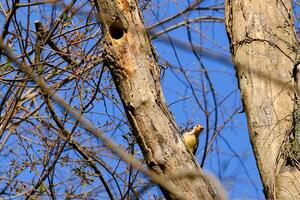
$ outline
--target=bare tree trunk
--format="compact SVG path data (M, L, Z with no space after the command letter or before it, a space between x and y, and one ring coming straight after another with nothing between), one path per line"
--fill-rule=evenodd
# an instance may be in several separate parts
M202 173L198 163L188 151L179 134L177 126L165 103L164 97L160 85L160 72L159 67L156 61L156 56L143 23L141 14L135 0L97 0L96 4L98 11L98 15L104 35L104 39L101 45L103 46L107 63L118 91L121 98L129 121L134 134L142 151L148 167L161 175L166 176L171 178L171 182L176 186L180 192L190 199L212 199L217 198L209 184L202 177L190 179L186 177L180 178L171 177L173 176L192 171ZM164 195L169 199L173 199L170 195L165 192Z
M300 199L300 175L299 170L288 164L285 154L285 150L287 146L286 142L293 130L294 91L293 87L294 83L293 70L297 46L297 40L294 28L291 1L287 0L278 1L276 0L265 1L257 0L226 0L225 9L226 26L229 38L231 42L231 49L241 92L242 99L247 117L250 136L267 199Z

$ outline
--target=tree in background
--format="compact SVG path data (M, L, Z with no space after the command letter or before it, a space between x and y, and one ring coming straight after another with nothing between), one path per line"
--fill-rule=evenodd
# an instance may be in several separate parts
M79 199L133 199L137 198L158 199L161 195L154 185L159 184L166 198L181 197L212 199L222 199L211 180L211 175L203 174L200 167L213 172L222 182L231 197L263 198L255 165L247 139L242 109L224 29L224 8L223 1L140 1L116 1L22 1L0 2L1 47L0 62L1 66L0 101L0 197L5 198L28 198L40 197L52 199L70 198ZM205 128L197 154L193 158L182 141L179 132L200 122ZM260 80L265 79L276 88L285 88L287 76L279 72L274 78L263 75ZM261 175L267 192L276 193L275 182ZM248 8L249 15L253 16L254 32L260 33L256 9ZM226 8L229 12L228 24L234 22L235 5L227 3ZM288 170L270 169L265 176L274 175ZM276 139L283 141L284 136L276 137L278 133L277 129L266 142ZM272 150L278 148L277 140L267 157L275 163ZM282 122L279 130L288 130L289 122ZM293 108L284 108L284 112L292 114L294 103L287 99ZM237 63L236 48L234 42L231 48ZM249 118L249 109L245 103L245 109ZM248 149L241 148L241 140ZM260 171L266 169L258 163ZM277 60L274 52L272 63ZM268 180L272 189L267 190ZM254 129L249 124L251 135ZM290 92L290 98L294 98L294 93ZM286 184L281 177L279 183ZM232 43L235 39L229 34ZM276 97L275 89L271 96ZM257 116L266 119L262 114ZM259 150L254 146L255 153Z
M299 62L297 54L299 50L296 32L294 26L294 20L291 1L234 1L228 0L225 5L226 26L231 45L231 49L235 65L245 111L246 112L251 141L264 188L265 194L268 199L300 199L299 164L299 116L298 107L299 91L298 79L300 79L298 66Z

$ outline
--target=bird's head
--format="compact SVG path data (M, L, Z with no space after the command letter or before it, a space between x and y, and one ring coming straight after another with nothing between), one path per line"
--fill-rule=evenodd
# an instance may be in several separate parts
M195 126L194 125L194 129L193 127L195 135L197 135L197 136L203 131L204 127L199 124Z

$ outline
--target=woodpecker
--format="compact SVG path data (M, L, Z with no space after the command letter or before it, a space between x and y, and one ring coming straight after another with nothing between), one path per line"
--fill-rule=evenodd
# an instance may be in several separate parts
M203 131L204 127L199 124L195 126L190 130L188 130L183 133L183 139L188 148L193 155L197 154L196 153L199 142L199 136L202 131Z

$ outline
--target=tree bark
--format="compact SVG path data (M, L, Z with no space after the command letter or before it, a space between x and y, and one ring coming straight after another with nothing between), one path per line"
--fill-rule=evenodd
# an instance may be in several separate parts
M233 59L237 72L242 99L247 118L251 141L262 181L265 192L266 198L271 199L300 199L300 178L299 170L288 165L285 153L286 142L290 135L293 127L294 93L294 83L293 70L297 47L297 39L294 28L291 1L287 0L278 1L274 0L263 1L259 0L226 0L225 7L225 18L227 31L230 42Z
M202 173L201 169L193 156L189 152L183 142L174 119L173 118L166 105L160 84L160 71L156 59L156 55L146 31L142 20L142 16L135 0L99 0L95 1L97 9L99 22L101 23L104 36L101 46L103 47L106 61L123 104L129 123L141 149L148 167L163 176L170 177L171 182L177 187L179 191L189 199L213 199L217 198L209 183L204 180L202 176L190 179L186 177L182 178L176 178L172 176L192 171ZM165 198L170 199L174 198L169 193L164 192Z

